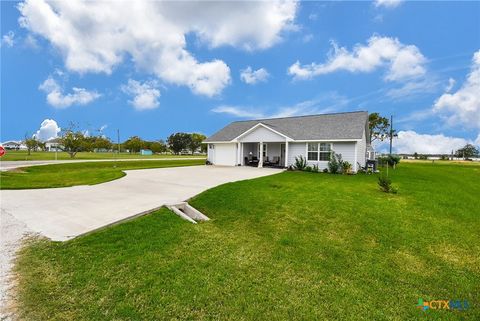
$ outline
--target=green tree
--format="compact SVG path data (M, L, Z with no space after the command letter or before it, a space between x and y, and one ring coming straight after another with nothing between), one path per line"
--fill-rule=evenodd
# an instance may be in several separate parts
M468 159L474 157L478 157L479 155L479 150L475 146L471 144L467 144L462 148L458 149L455 154L456 157L460 157L466 159Z
M168 143L169 147L172 151L174 154L178 154L182 152L183 150L187 149L191 141L191 135L187 133L183 133L179 132L181 133L175 133L169 136L168 139Z
M369 116L369 126L370 138L370 142L372 142L378 139L378 140L383 141L387 138L389 137L389 131L390 123L388 119L389 118L383 117L378 113L371 113Z
M194 152L203 147L207 145L202 144L203 141L207 138L205 135L197 133L194 133L190 134L190 140L187 147L191 152L193 156ZM202 148L201 151L203 152Z
M81 151L89 152L93 152L94 150L95 137L91 136L87 136L83 135L83 139L81 145Z
M107 138L102 136L99 136L95 137L93 145L94 149L100 149L111 150L112 148L112 142Z
M167 147L164 141L163 140L159 140L157 141L149 142L149 149L154 153L162 153L166 152L167 148Z
M29 155L31 155L31 152L32 150L35 151L38 149L40 142L34 137L30 137L32 138L25 138L25 140L24 142L27 148L28 154Z
M74 158L76 154L84 149L86 145L86 138L84 134L80 131L75 131L73 127L65 130L62 135L59 139L60 148L64 151L68 153L71 158Z
M38 141L38 145L37 147L43 151L46 151L46 143L44 142Z
M161 148L160 149L160 153L167 153L169 150L167 143L162 139L161 139L157 142L159 143Z
M123 147L126 149L128 149L130 153L138 153L141 149L145 148L146 142L139 137L137 136L133 136L123 143Z

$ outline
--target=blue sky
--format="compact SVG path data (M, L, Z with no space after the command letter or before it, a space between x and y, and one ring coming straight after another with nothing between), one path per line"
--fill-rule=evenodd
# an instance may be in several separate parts
M174 131L199 132L210 135L233 120L361 110L395 116L396 130L402 132L395 145L398 152L428 152L447 151L469 142L480 145L480 2L417 2L399 1L359 2L340 1L330 2L163 3L153 2L130 2L120 6L99 2L81 3L70 1L51 4L43 1L1 2L1 142L36 134L45 140L73 122L93 134L101 128L103 134L116 139L116 129L120 130L122 140L136 134L146 139L164 139Z

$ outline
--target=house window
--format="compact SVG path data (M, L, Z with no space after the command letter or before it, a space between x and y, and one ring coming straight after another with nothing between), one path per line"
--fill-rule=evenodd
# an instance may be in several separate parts
M310 161L330 161L332 152L332 144L330 143L307 143L307 160Z
M318 154L319 148L318 143L308 143L307 146L307 160L310 161L318 161Z
M324 161L330 161L332 152L332 144L330 143L320 143L320 155L319 160Z

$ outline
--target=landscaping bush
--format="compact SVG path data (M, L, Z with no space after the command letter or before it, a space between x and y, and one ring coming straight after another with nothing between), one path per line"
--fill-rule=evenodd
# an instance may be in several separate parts
M378 157L378 161L379 165L383 167L388 164L390 166L394 167L400 162L401 158L400 156L396 155L387 155L389 156Z
M343 161L341 164L342 169L342 173L345 174L350 174L352 169L352 164L351 164L347 161Z
M341 154L332 153L332 155L330 161L328 162L328 166L329 172L333 174L337 174L340 173L342 164L343 162Z
M307 163L306 158L301 155L297 157L295 157L295 161L294 168L298 170L305 170L306 166L307 168Z
M319 172L319 168L318 165L314 164L316 165L313 165L312 170L312 172L314 172L318 173Z
M328 169L326 167L324 170L323 168L323 173L328 173Z
M307 165L304 169L304 171L308 172L312 172L313 170L313 168L312 167Z
M380 176L378 179L378 184L380 188L380 190L386 193L391 193L396 194L398 190L397 188L392 185L391 179L385 176Z

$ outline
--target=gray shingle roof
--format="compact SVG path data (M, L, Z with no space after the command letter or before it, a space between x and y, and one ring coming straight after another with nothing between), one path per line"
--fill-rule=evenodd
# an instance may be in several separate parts
M216 133L206 139L205 142L230 141L259 123L263 124L295 140L316 140L355 139L361 139L366 128L368 120L368 112L363 111L357 112L350 112L291 117L253 120L245 121L236 121L231 123Z

